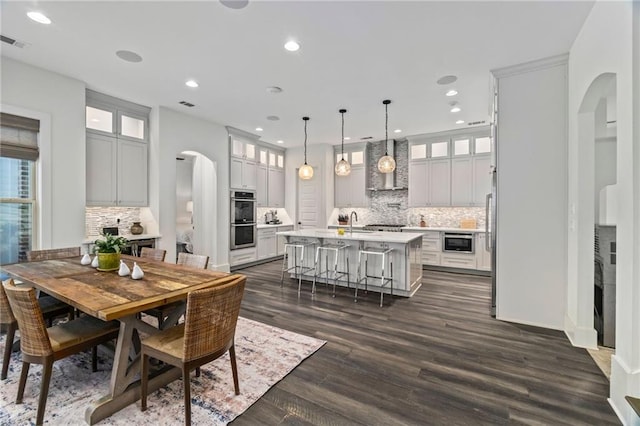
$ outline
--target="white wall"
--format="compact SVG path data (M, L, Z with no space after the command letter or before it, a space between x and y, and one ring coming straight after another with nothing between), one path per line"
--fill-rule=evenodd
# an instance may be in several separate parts
M228 271L229 225L229 150L228 135L224 126L180 113L161 106L152 116L152 140L150 148L150 207L158 220L161 236L160 247L167 250L167 259L174 259L176 250L175 226L176 222L176 175L175 156L184 151L195 151L210 159L214 163L216 178L216 191L217 195L216 208L206 219L215 226L216 241L211 242L217 247L217 253L211 254L210 267Z
M589 263L592 241L583 237L589 234L593 218L593 206L587 203L583 183L593 178L593 172L584 161L590 154L579 133L578 113L589 88L598 77L606 73L615 73L616 86L617 153L618 216L617 238L616 327L616 353L612 360L610 402L625 424L637 424L638 419L624 399L624 395L640 395L640 148L640 2L596 2L570 51L569 72L569 204L571 213L569 220L575 227L569 230L568 311L568 328L583 329L593 327L591 306L584 302L589 292L593 293L593 284L581 278L583 273L594 267ZM579 345L587 343L579 340L576 335L573 342Z
M41 249L80 245L85 233L85 202L86 198L85 173L86 156L85 143L85 84L80 81L3 57L1 63L1 76L2 110L13 114L30 116L41 119L41 126L38 193L41 222L39 226L39 240L36 247Z
M566 164L566 56L494 71L498 78L498 100L497 181L496 270L496 315L498 319L562 330L566 305L566 199L567 187Z

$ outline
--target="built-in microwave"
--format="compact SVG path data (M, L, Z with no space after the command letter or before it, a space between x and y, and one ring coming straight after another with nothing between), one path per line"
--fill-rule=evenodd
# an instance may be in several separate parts
M444 252L472 253L474 253L474 239L472 233L444 233L442 246Z

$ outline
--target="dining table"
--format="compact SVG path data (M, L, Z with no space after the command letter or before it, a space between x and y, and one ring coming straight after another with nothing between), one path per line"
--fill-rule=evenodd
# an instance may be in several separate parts
M114 358L108 394L90 404L85 413L85 421L90 425L108 417L140 399L140 336L157 334L159 330L152 321L143 321L141 313L146 310L170 304L175 307L166 323L174 325L185 311L185 303L173 303L186 300L189 292L231 282L242 275L203 269L196 269L180 265L130 256L122 255L122 259L131 269L135 261L145 274L141 279L135 280L128 276L120 277L117 271L100 271L88 265L81 265L81 257L74 257L3 265L2 270L13 278L67 303L82 312L105 321L119 320L120 326L114 354ZM181 370L165 365L159 365L155 372L150 375L148 385L151 392L181 377Z

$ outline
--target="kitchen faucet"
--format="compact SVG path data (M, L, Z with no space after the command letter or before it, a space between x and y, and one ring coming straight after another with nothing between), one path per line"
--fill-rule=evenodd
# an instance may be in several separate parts
M353 218L354 214L356 223L358 220L357 213L354 211L353 210L350 214L350 218L349 223L350 228L349 230L350 234L352 234Z

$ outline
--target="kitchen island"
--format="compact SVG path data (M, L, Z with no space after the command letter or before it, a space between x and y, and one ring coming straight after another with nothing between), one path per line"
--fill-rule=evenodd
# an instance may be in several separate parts
M315 261L315 248L321 245L330 244L343 244L349 246L344 249L350 264L349 271L349 284L353 290L357 277L358 249L363 248L392 248L391 260L393 264L393 295L411 297L421 285L422 273L422 234L406 232L378 232L356 231L352 233L345 229L344 235L339 235L337 230L327 229L307 229L304 230L280 232L276 234L285 237L288 242L303 242L316 244L312 248L304 251L303 267L313 268ZM381 267L380 260L370 258L367 272L371 275L379 275ZM368 288L373 291L380 292L379 280L369 279ZM303 274L303 280L312 281L314 276L314 270L309 270ZM347 266L340 255L338 266L339 271L347 271ZM338 280L337 285L348 286L347 276ZM294 267L294 257L290 255L288 261L288 267ZM389 286L385 286L382 290L386 293L390 292ZM325 279L318 278L318 282L325 282ZM389 275L387 270L384 275ZM329 282L334 283L331 278Z

